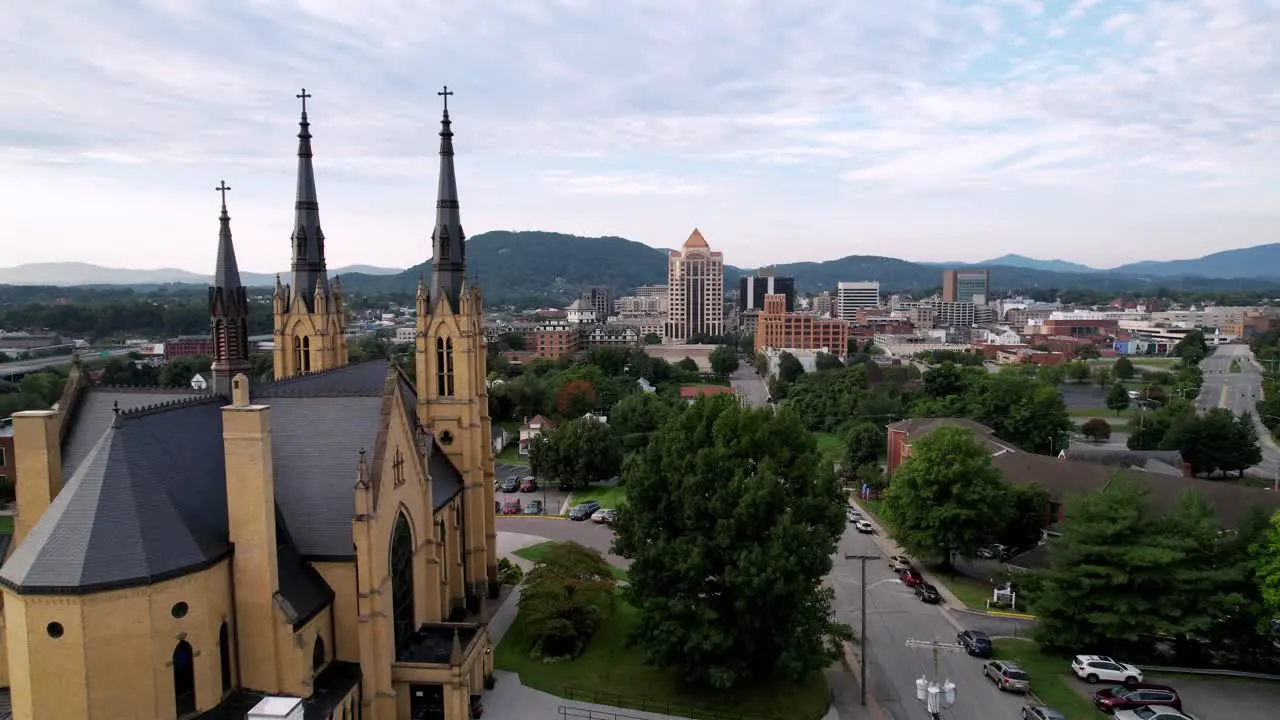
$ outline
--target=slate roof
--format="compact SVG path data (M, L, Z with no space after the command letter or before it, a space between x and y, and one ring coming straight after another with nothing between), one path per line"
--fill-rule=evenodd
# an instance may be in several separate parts
M1175 468L1181 468L1184 461L1179 451L1139 450L1130 450L1126 448L1089 446L1091 445L1072 445L1060 453L1064 458L1070 460L1102 464L1127 468L1134 467L1143 468L1148 461L1153 460Z
M86 592L160 581L212 564L229 553L220 405L216 399L209 397L134 415L112 413L107 426L77 465L72 465L64 487L30 533L0 570L0 583L27 593L63 593ZM68 449L78 452L90 443L88 433L99 419L88 406L77 411L78 423L69 436Z
M941 427L955 427L971 431L990 446L994 455L1005 453L1020 452L1017 448L1011 444L998 439L991 428L968 418L942 417L926 417L924 418L910 418L887 425L886 430L906 433L910 442L918 439L934 429Z
M0 569L0 583L26 593L78 593L152 583L213 564L229 553L221 398L188 391L145 391L116 388L89 388L75 404L63 442L64 487L29 536ZM254 390L252 400L271 406L275 489L281 545L278 554L280 581L278 600L291 620L304 622L331 601L332 591L306 560L354 558L352 526L358 451L375 449L390 364L380 360L266 384ZM436 510L460 493L463 478L451 461L429 439L427 461ZM395 384L404 408L413 416L417 398L402 373Z

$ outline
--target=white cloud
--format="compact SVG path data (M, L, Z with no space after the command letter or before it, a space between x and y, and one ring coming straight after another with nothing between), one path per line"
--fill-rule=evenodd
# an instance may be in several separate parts
M705 184L690 182L656 173L607 172L593 173L580 173L568 170L553 170L541 173L540 180L553 191L575 195L626 197L633 196L678 196L701 195L708 193L708 188Z
M122 6L71 0L63 4L13 3L0 12L0 30L7 39L0 77L0 173L21 177L28 168L65 167L64 172L126 173L139 192L197 173L277 182L292 166L298 87L309 87L326 218L338 213L336 184L354 198L375 188L415 183L429 189L434 171L439 84L450 84L460 158L466 156L472 185L511 195L527 191L516 178L540 177L536 192L636 198L614 234L652 213L645 196L698 196L712 183L673 169L698 167L698 177L751 176L732 198L744 228L777 193L804 185L814 204L827 195L809 190L846 179L867 192L925 193L942 187L1065 187L1083 191L1143 180L1149 189L1231 185L1256 190L1276 180L1280 143L1274 120L1280 113L1280 4L1274 0L1216 0L1044 3L1031 0L919 0L907 11L895 3L743 0L635 0L606 3L566 0L448 2L444 0L228 0L219 4L153 0ZM829 241L840 244L847 218L836 218ZM363 246L408 254L380 237ZM994 198L967 206L997 210L1006 200ZM538 216L528 222L554 228L557 218Z

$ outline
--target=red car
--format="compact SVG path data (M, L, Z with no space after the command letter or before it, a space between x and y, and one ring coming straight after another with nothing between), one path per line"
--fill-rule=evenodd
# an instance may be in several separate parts
M909 568L899 574L900 581L905 585L912 588L922 584L924 581L923 577L917 573L914 569Z
M523 493L533 492L537 491L538 487L535 477L527 477L520 482L519 491Z
M1180 697L1174 688L1166 685L1146 683L1138 683L1131 686L1117 686L1100 690L1093 695L1094 704L1100 710L1107 713L1151 705L1166 706L1181 710Z
M511 499L513 500L508 500L503 504L502 511L502 515L517 515L522 513L522 505L520 499Z

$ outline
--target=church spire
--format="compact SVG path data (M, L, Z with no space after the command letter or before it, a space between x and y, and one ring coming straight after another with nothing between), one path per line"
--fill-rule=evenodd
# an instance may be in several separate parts
M214 353L212 368L214 394L230 397L234 377L239 373L250 374L251 366L247 333L248 312L247 293L241 282L233 244L225 195L231 188L223 181L216 189L222 195L218 249L213 286L209 290L209 307Z
M311 136L305 102L312 96L304 88L296 97L302 100L302 109L299 134L297 182L295 209L295 223L292 238L292 295L302 299L309 311L313 310L314 298L317 292L327 293L327 274L324 253L324 236L320 226L311 141Z
M431 291L432 308L441 295L447 298L453 311L458 313L465 276L465 236L461 227L457 187L454 165L453 133L448 112L448 98L454 94L446 87L437 94L444 98L440 150L440 162L436 222L432 237L433 245Z

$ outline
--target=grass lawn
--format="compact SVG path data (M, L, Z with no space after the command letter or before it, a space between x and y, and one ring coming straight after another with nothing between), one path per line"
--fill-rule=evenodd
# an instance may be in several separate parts
M960 600L970 609L984 612L987 608L987 601L991 600L994 587L989 584L957 572L950 575L934 567L930 569L934 577L943 584Z
M505 448L502 452L495 456L495 461L500 464L518 465L527 467L529 464L529 460L528 456L523 456L519 454L519 447L518 443L513 443Z
M617 508L626 503L625 487L615 486L591 487L573 492L572 505L591 500L599 502L602 508Z
M617 607L588 644L583 654L574 660L549 664L527 657L532 642L518 616L496 649L495 667L520 674L522 684L564 698L571 687L574 701L594 702L688 717L706 717L711 710L740 713L754 717L770 717L803 720L817 720L827 709L828 689L821 673L814 673L802 683L783 686L770 683L751 683L723 692L684 686L673 671L654 668L644 664L642 648L627 645L628 636L638 620L636 610L619 599Z
M1242 368L1239 359L1233 359L1229 366L1229 373L1242 373Z
M14 516L10 515L0 515L0 534L12 534L14 530Z
M1129 357L1134 366L1144 366L1156 368L1163 370L1171 370L1180 362L1179 358L1147 356Z
M993 641L995 657L1012 661L1030 674L1033 692L1047 705L1065 714L1069 720L1090 720L1100 715L1085 694L1080 681L1070 672L1070 659L1048 656L1042 653L1038 645L1032 641L1009 639L997 639Z
M1069 417L1076 418L1087 418L1100 417L1105 419L1114 425L1114 421L1124 421L1133 416L1134 410L1123 410L1118 416L1113 410L1103 407L1101 408L1068 408L1067 413Z
M513 554L526 560L536 563L540 561L544 555L559 543L555 541L548 541L517 550ZM615 577L620 580L626 580L628 576L627 572L622 568L610 565L610 570Z
M832 464L840 463L843 458L845 451L845 443L835 435L830 433L814 433L818 451L823 458Z

